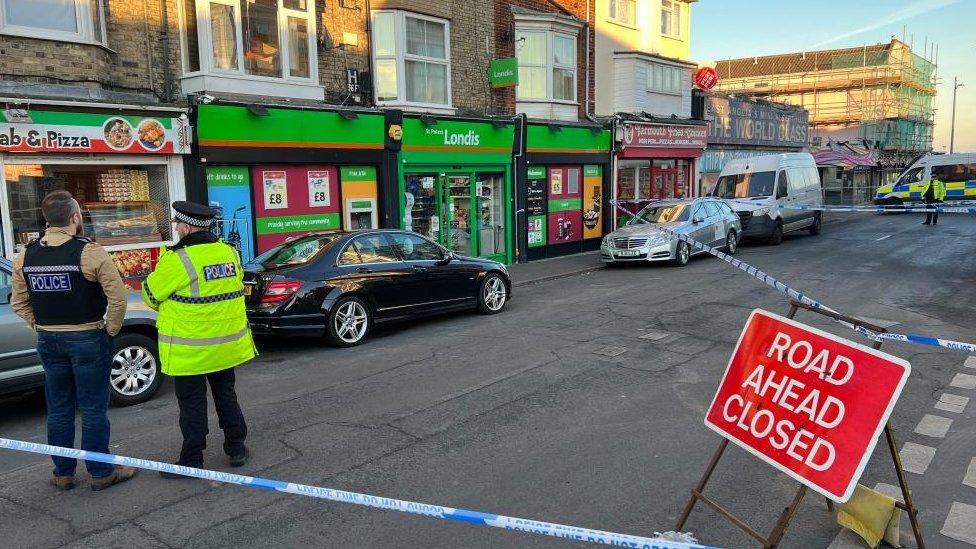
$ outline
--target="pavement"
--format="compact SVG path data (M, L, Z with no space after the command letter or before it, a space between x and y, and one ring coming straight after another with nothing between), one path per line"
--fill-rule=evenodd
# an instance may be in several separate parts
M743 324L754 307L785 314L789 306L778 293L713 258L702 256L683 269L661 265L597 270L521 285L503 314L445 316L383 329L358 349L330 349L315 340L261 340L261 357L238 371L238 390L250 430L251 463L234 472L508 515L641 535L670 530L720 439L701 423ZM79 489L61 494L45 484L51 467L44 457L0 451L0 531L9 547L413 547L583 547L578 543L195 480L165 481L150 472L104 492L90 492L83 474ZM964 341L976 341L976 295L970 290L976 266L976 226L968 216L944 216L938 227L923 227L918 216L853 214L828 224L821 236L789 235L781 246L745 245L738 255L833 308L903 331ZM911 361L913 373L891 418L929 547L976 546L976 362L962 353L900 343L885 343L884 350ZM732 446L705 490L761 531L768 531L797 488L796 482ZM114 453L163 461L175 459L180 441L173 388L167 381L152 402L111 412ZM842 531L819 497L807 497L781 547L858 546ZM44 402L34 394L0 401L0 437L44 441ZM755 546L753 540L700 505L685 527L705 543L725 547ZM578 256L511 269L517 283L586 268L592 256ZM897 484L885 443L879 444L860 482L869 486ZM206 467L229 471L213 415ZM801 311L798 320L846 337L857 338L842 327ZM902 541L914 547L903 517Z

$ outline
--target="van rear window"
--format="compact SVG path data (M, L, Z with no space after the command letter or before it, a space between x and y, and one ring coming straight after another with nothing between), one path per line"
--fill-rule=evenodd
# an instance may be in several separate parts
M713 195L727 199L771 196L774 192L775 172L771 171L765 171L721 176L717 181Z

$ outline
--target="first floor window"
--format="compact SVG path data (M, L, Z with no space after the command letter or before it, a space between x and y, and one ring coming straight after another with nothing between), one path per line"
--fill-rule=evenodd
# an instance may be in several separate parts
M103 0L0 0L0 33L66 41L104 43Z
M307 0L180 0L182 15L182 43L184 47L184 68L187 73L206 70L270 78L308 80L313 77L315 62L315 48L314 2Z
M449 27L447 21L398 11L381 11L373 13L373 28L375 79L375 91L378 102L400 103L446 107L450 105L450 76Z
M520 30L516 29L516 52L519 70L519 84L517 88L517 99L576 101L576 83L577 61L576 38L572 35L544 30Z
M684 68L655 63L651 63L648 67L647 80L647 89L650 91L674 94L681 93L686 77Z

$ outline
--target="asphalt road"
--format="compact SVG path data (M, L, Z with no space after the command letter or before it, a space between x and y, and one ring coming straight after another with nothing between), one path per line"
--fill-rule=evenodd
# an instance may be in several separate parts
M262 357L238 371L239 394L249 423L253 458L242 473L482 511L643 535L670 529L719 440L701 421L749 311L757 307L785 314L788 304L775 291L707 256L682 269L660 266L601 270L520 287L505 313L496 316L462 315L438 318L380 332L360 349L335 350L313 341L261 341ZM0 532L9 547L268 547L310 545L326 547L568 547L570 542L195 480L165 481L150 473L101 494L83 488L61 494L46 485L50 465L45 458L0 451ZM976 341L973 282L976 271L976 225L970 217L945 215L939 227L922 227L918 216L857 214L826 224L822 236L789 236L782 246L743 246L739 256L836 309L892 325L892 330ZM976 404L951 413L933 408L944 392L971 398L976 388L949 387L957 373L965 373L965 354L887 342L884 349L912 362L913 374L892 418L899 440L933 448L936 455L923 474L908 474L930 547L968 547L940 533L954 503L976 504L976 489L962 484L974 455ZM764 532L796 491L796 483L736 448L730 448L707 491ZM112 412L114 452L164 461L175 459L180 441L172 386L167 383L153 402ZM827 547L841 531L819 497L810 496L784 539L783 547ZM33 395L0 402L0 437L44 440L43 402ZM749 537L700 506L685 527L705 543L728 547L754 546ZM885 445L881 443L862 479L863 484L897 483ZM953 420L943 437L913 432L926 414ZM206 466L227 470L214 417ZM854 338L842 328L801 311L797 319ZM912 544L904 518L903 539Z

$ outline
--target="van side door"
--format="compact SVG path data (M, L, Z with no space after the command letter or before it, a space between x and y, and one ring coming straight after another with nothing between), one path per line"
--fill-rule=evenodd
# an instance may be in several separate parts
M789 225L795 221L798 213L796 210L790 209L793 205L793 196L791 193L791 187L789 180L788 170L782 169L778 171L774 197L779 210L780 215L785 231L789 230Z

